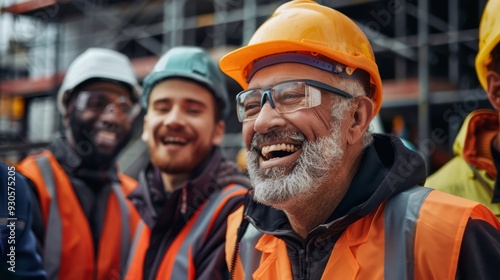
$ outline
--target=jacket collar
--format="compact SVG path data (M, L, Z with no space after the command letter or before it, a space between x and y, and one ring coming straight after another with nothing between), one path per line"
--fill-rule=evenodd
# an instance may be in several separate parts
M495 167L491 150L492 142L496 136L499 130L499 117L498 112L486 109L479 109L468 115L458 134L454 143L453 150L455 155L463 157L465 161L478 169L485 170L490 178L495 179L497 175L497 171Z

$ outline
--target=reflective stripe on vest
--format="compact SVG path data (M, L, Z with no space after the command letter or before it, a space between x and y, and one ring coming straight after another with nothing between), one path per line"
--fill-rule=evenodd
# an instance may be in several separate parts
M130 237L130 229L129 218L130 214L127 206L126 199L123 193L121 192L119 183L112 183L112 188L118 200L120 209L120 217L126 217L121 219L121 230L120 263L121 273L126 268L129 249L130 243L131 242Z
M195 279L196 273L193 261L194 254L192 246L199 240L206 240L219 216L220 211L224 209L227 202L232 198L239 196L244 196L248 190L241 186L234 184L226 186L218 195L213 195L201 206L196 211L171 244L164 256L156 275L156 279ZM224 220L228 217L222 217Z
M385 244L384 279L389 280L394 280L405 279L410 280L414 279L414 247L417 221L421 207L431 189L420 187L416 187L399 194L388 201L384 212Z
M252 224L249 224L241 240L239 249L241 262L245 270L250 269L249 271L254 271L259 267L260 261L262 255L260 251L254 249L257 243L263 234L256 229ZM252 280L252 274L245 274L245 280Z
M63 236L62 218L60 214L59 205L60 199L57 195L56 185L52 168L48 157L44 155L35 157L35 161L42 174L43 180L51 198L49 214L49 218L46 226L43 261L45 270L47 271L48 279L57 279L60 277L59 273L61 262L61 255L63 250L64 244L62 244ZM130 240L130 214L124 194L120 191L120 183L112 183L112 189L118 202L120 217L112 217L115 218L121 218L121 236L115 238L120 238L120 271L109 271L115 275L122 275L122 269L126 268L126 263L129 250ZM98 264L94 258L94 270L96 276L97 274ZM99 244L102 244L102 235ZM99 257L99 248L93 248L98 251ZM107 216L107 212L103 215ZM104 231L105 226L102 227Z
M321 279L453 279L455 276L459 253L465 227L469 218L481 219L500 229L500 224L494 215L483 206L475 202L457 197L427 188L416 186L391 198L369 214L349 226L336 242ZM236 264L235 279L284 279L291 276L291 269L285 241L272 235L264 234L258 241L256 246L252 238L242 239L242 247L250 250L240 250ZM232 231L227 239L236 234L235 225L240 224L241 218L233 220L227 227ZM235 242L226 245L226 255L232 254ZM257 264L254 260L255 256L261 258ZM445 217L441 213L448 213ZM254 227L250 223L249 228Z
M229 199L239 195L244 195L247 193L247 189L233 184L224 188L220 194L208 200L205 205L199 208L196 214L197 218L193 219L187 224L174 241L171 246L164 259L165 260L169 259L169 254L172 258L175 255L174 263L169 264L172 268L167 267L167 271L171 270L173 273L165 275L171 277L168 279L194 279L195 275L192 253L192 246L202 235L205 240L211 231L215 220L219 217L218 213L222 210ZM177 245L182 242L182 245L177 253L171 251L171 249L175 249ZM157 279L164 279L162 274L158 273L157 275ZM184 240L181 239L184 235L187 230L188 232ZM160 267L159 272L163 271Z
M58 275L62 249L62 229L61 218L57 202L58 201L54 177L52 171L48 158L44 156L41 156L34 159L40 170L47 189L51 197L49 217L44 239L44 252L43 265L47 273L48 279L58 279Z
M139 223L135 232L134 238L130 247L130 249L127 262L125 267L125 271L124 275L127 275L130 267L134 258L139 242L142 236L145 225L144 221L142 219Z

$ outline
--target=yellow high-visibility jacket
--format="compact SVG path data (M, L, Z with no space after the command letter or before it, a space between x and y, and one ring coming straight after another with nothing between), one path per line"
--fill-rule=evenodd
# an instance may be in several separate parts
M500 202L494 203L492 202L495 183L497 172L491 151L492 143L499 130L499 117L498 112L491 110L481 109L473 112L466 118L458 134L454 143L453 150L455 157L446 164L426 180L425 186L466 198L482 203L486 206L500 219Z

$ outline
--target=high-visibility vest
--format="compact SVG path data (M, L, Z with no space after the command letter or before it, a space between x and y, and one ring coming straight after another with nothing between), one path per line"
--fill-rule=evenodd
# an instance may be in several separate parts
M137 182L131 178L121 174L119 176L121 184L113 184L108 200L99 243L98 254L95 254L94 244L90 226L68 177L53 155L46 150L40 153L26 158L17 166L18 170L35 184L38 194L45 230L44 239L43 264L49 279L121 279L125 268L132 237L140 220L140 216L129 200L124 195L137 186Z
M414 187L395 196L384 203L375 211L357 221L348 227L337 240L327 263L321 279L335 280L358 279L383 279L388 280L411 279L425 280L430 279L451 280L455 278L463 235L469 218L484 220L500 230L500 223L492 213L484 206L475 202L423 187ZM292 272L285 241L272 235L259 233L250 223L241 241L235 261L233 261L237 230L241 222L243 207L231 214L228 220L228 234L226 240L226 260L229 267L234 266L233 279L292 279Z
M195 279L196 273L196 268L194 264L194 254L193 249L194 243L201 240L205 241L210 234L217 219L227 219L227 217L220 217L219 214L229 200L238 196L242 197L248 192L247 188L234 184L230 184L218 193L214 194L199 207L174 239L164 255L160 265L156 274L156 279ZM151 229L142 223L134 238L131 255L132 259L128 262L130 266L126 275L126 280L136 280L143 279L144 271L144 261L146 253L150 243Z

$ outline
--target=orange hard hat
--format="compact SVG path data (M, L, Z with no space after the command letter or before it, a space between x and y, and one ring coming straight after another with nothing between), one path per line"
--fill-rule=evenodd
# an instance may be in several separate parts
M247 46L239 48L223 57L220 62L220 67L223 72L238 82L244 89L248 88L248 80L255 62L262 58L285 53L305 53L313 57L323 56L346 66L345 72L348 76L360 69L369 74L369 83L374 87L370 97L375 102L374 114L378 113L382 103L382 82L370 43L361 29L350 19L340 12L312 1L304 0L296 0L281 5L274 13L254 34Z
M487 91L487 85L486 76L488 71L487 67L491 62L491 52L500 41L500 19L498 15L500 12L500 0L489 0L484 9L481 19L479 30L479 50L475 62L477 76L483 88Z

